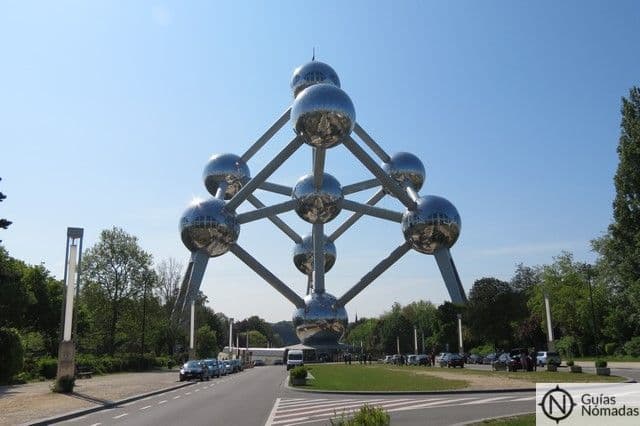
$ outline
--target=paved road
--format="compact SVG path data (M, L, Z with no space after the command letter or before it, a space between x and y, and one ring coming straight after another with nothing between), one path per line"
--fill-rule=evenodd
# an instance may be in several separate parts
M280 367L261 367L206 382L199 382L187 387L66 421L60 424L79 426L120 425L228 425L232 426L329 425L329 419L339 413L357 409L364 403L382 406L392 415L392 425L421 425L427 422L431 425L447 425L470 420L507 414L534 411L534 394L530 392L495 394L410 395L406 396L376 395L364 396L311 394L294 391L285 388L286 371Z

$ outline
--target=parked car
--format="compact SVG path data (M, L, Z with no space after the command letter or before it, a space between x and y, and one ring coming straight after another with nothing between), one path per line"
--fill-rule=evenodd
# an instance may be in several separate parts
M445 367L445 366L449 368L458 366L464 369L464 359L461 355L453 353L446 353L441 359L439 363L440 367Z
M499 354L495 353L491 353L483 357L482 364L488 365L492 365L493 362L498 358Z
M440 362L442 359L447 353L448 352L442 352L437 355L436 354L435 360L435 364L440 364Z
M287 370L291 369L297 366L301 366L304 365L303 352L302 350L293 349L288 351L287 356Z
M520 359L520 354L516 354L512 355L508 353L501 353L497 359L493 361L491 365L493 370L499 370L516 371L523 368Z
M273 363L273 365L283 365L283 360L281 359L275 359Z
M253 363L254 367L261 366L265 366L265 364L264 360L260 359L257 359L253 361Z
M197 361L193 360L185 363L180 370L179 377L180 381L183 381L193 379L199 379L202 381L210 379L210 374L209 370L206 365L203 361Z
M482 364L483 360L483 359L480 355L476 354L471 354L467 359L467 363L470 364Z
M427 365L427 362L428 356L424 354L418 354L416 355L408 355L407 360L407 364L412 365Z
M560 366L561 362L561 358L559 353L555 352L543 351L539 351L536 355L536 363L540 366L544 366L548 364Z
M392 357L394 356L390 355L386 355L383 361L383 363L388 364L390 364L392 361Z
M218 377L218 379L221 375L220 369L221 371L221 369L217 360L215 359L205 359L204 362L207 366L209 370L211 378L212 377Z
M230 360L223 360L222 363L224 367L225 373L226 374L232 374L233 372L233 370Z

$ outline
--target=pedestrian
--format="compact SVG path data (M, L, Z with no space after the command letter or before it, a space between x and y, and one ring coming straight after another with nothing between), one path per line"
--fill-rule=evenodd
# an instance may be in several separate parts
M534 371L537 371L537 363L538 365L537 358L537 353L535 347L534 347L532 352L531 353L532 362Z

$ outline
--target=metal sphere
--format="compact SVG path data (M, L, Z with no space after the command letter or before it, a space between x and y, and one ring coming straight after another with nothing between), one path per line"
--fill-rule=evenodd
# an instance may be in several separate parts
M418 198L415 210L408 210L403 214L401 226L405 239L412 244L412 248L421 253L432 254L439 249L452 247L458 239L461 228L461 218L455 206L443 197L435 196L426 196Z
M324 173L321 187L318 191L315 187L313 174L307 175L298 180L293 190L292 196L298 203L295 209L300 218L310 223L326 223L332 220L340 213L342 206L343 195L340 183L330 174Z
M351 100L347 94L338 87L328 84L317 84L307 88L299 94L292 105L291 116L291 121L296 132L302 136L307 144L320 148L328 148L336 145L352 132L356 120L355 109Z
M340 82L337 74L332 67L322 62L313 60L295 69L292 76L290 84L294 97L295 98L301 91L314 84L322 83L331 84L339 88L340 86Z
M335 346L344 333L348 323L348 318L347 313L344 307L335 307L336 299L332 294L324 293L311 293L304 298L305 304L304 308L295 309L293 316L293 324L297 335L301 342L306 345L329 346Z
M233 212L228 212L225 208L225 201L214 198L204 201L196 202L187 208L181 217L179 227L183 243L191 252L203 249L212 257L220 256L228 251L231 245L237 241L240 231L240 227Z
M425 180L425 169L423 164L420 159L411 153L404 152L400 152L391 156L390 161L382 164L383 170L395 180L402 187L409 185L417 192L422 188Z
M302 238L302 242L295 245L293 252L293 261L297 269L305 275L309 275L314 270L313 257L314 248L313 243L313 235L308 235ZM334 264L336 259L336 248L333 242L328 239L326 235L324 237L324 245L323 249L324 255L324 266L325 272L328 272Z
M205 167L203 173L203 179L206 188L211 195L215 196L221 182L226 182L227 186L224 198L228 200L232 198L250 178L250 172L246 163L238 156L234 154L218 154L212 156Z

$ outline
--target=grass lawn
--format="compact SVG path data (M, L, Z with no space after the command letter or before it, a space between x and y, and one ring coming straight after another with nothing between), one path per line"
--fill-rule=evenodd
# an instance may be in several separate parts
M409 369L407 370L419 369L426 371L440 371L459 374L462 380L465 375L473 374L474 375L489 376L515 379L537 383L550 383L555 382L572 383L595 382L621 382L626 379L618 376L600 376L593 374L586 373L556 372L550 372L545 370L541 370L532 372L514 372L477 370L469 368L453 368L427 367L395 367L394 370Z
M603 355L599 357L574 357L573 360L576 361L584 361L586 362L590 361L594 361L597 359L604 359L610 362L640 362L640 357L626 356L615 356Z
M307 381L308 385L304 388L322 390L383 391L429 391L459 389L465 388L468 384L462 376L459 380L447 380L431 376L422 375L418 376L409 368L403 370L380 365L366 365L320 364L313 364L310 371L315 379Z
M527 426L536 424L535 414L527 414L525 415L517 416L485 421L480 423L474 425L489 425L512 426Z

